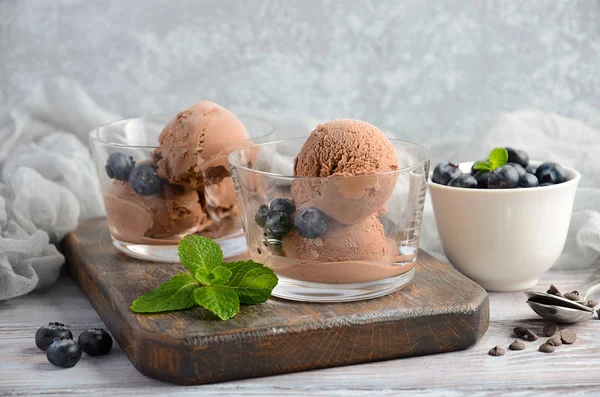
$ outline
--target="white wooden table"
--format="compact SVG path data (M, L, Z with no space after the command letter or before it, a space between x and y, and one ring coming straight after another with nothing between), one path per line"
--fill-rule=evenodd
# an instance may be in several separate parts
M512 328L517 325L529 325L541 331L544 323L527 307L523 293L490 293L490 329L477 345L465 351L261 378L210 385L182 387L146 378L135 370L119 347L115 346L108 356L97 358L84 355L76 367L69 369L59 369L48 363L44 353L36 349L33 336L39 326L50 321L60 321L68 324L75 336L89 327L103 327L102 322L74 282L64 276L54 287L12 300L0 301L0 395L18 395L155 396L194 395L213 396L395 396L404 391L411 395L435 394L449 396L468 394L476 396L505 395L515 396L543 394L548 395L600 395L600 321L596 319L570 327L576 330L579 340L572 346L560 346L554 354L546 354L536 351L543 339L533 342L526 342L527 348L523 351L513 352L507 350ZM562 290L570 290L590 274L591 270L553 271L543 276L538 288L545 290L550 283L554 283ZM502 345L507 351L504 357L491 357L486 352L495 345Z

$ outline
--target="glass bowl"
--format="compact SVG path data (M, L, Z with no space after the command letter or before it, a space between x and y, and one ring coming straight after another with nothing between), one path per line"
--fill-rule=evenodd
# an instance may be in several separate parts
M274 296L292 300L320 302L340 302L374 298L394 292L406 285L414 276L430 160L429 151L424 147L405 141L391 140L400 163L398 170L376 174L349 176L311 177L292 176L293 160L304 144L306 138L299 138L252 145L233 152L229 158L249 254L254 261L262 263L272 269L279 277L279 283L273 292ZM270 217L264 224L267 211L264 206L270 206L275 199L288 199L288 215Z
M250 117L238 117L246 126L250 139L246 140L203 145L200 151L193 147L158 147L158 136L172 117L142 117L120 120L103 125L90 132L89 138L104 200L108 225L113 243L120 250L126 254L139 259L168 262L178 262L177 245L185 234L196 233L212 238L220 245L227 259L245 253L247 248L243 234L227 157L233 151L272 137L275 131L268 122ZM125 170L132 160L136 167L126 176L115 175L107 166L108 160L115 162L123 161ZM138 172L138 178L129 178L134 172ZM146 180L143 185L132 181Z

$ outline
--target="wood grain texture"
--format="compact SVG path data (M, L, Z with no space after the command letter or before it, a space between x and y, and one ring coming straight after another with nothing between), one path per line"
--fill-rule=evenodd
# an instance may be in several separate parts
M538 342L527 343L523 352L508 352L504 357L489 357L486 352L494 345L508 346L511 341L510 332L515 325L542 327L540 321L526 304L523 293L490 293L490 326L488 331L474 347L456 352L386 361L197 386L178 386L145 377L135 370L120 347L116 344L108 356L97 358L84 355L76 367L66 370L59 369L48 363L44 354L35 347L34 334L39 326L50 321L60 320L66 323L76 336L87 328L105 326L79 288L69 277L62 277L57 284L18 298L0 302L0 396L82 396L91 397L138 396L238 396L251 397L334 396L387 397L402 395L467 396L495 396L500 395L523 396L551 395L564 396L596 396L600 387L600 378L594 375L600 372L600 320L592 320L572 326L580 339L571 347L562 346L550 355L537 352ZM593 271L589 269L565 271L550 271L542 277L537 289L545 289L552 282L562 290L572 290Z
M203 309L153 315L136 315L129 310L130 303L139 295L155 287L183 269L180 264L165 264L140 261L124 256L112 246L104 220L98 219L83 222L78 230L66 239L63 247L71 274L133 364L140 372L150 377L180 384L199 384L406 357L465 349L474 344L487 331L489 314L487 294L481 287L424 253L420 255L418 270L413 282L402 291L379 299L341 304L311 304L272 299L263 305L244 306L235 318L225 322Z

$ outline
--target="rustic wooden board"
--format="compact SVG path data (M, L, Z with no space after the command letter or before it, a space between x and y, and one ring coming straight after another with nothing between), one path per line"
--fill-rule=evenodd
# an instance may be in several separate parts
M336 304L312 304L286 301L274 298L262 305L244 306L234 319L223 322L202 309L155 315L136 315L129 310L130 303L137 297L183 269L180 265L145 262L127 257L112 246L104 218L81 222L77 231L66 238L63 246L70 272L119 344L136 368L146 376L180 384L199 384L428 354L465 349L474 344L486 332L489 322L488 294L480 287L447 266L421 251L416 275L412 283L400 292L381 298L360 302Z

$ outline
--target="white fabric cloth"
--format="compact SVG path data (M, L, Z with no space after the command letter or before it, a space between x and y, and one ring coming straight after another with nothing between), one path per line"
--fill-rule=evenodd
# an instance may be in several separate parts
M67 233L75 229L79 218L99 216L104 213L94 164L87 146L87 133L96 126L120 118L97 105L78 83L59 77L35 87L27 99L0 120L0 300L18 296L55 282L64 259L55 246ZM564 252L555 267L578 268L590 266L600 259L600 136L598 131L578 121L534 110L526 110L502 115L478 134L455 136L424 142L432 151L432 165L441 160L465 161L478 159L494 147L507 144L527 150L533 159L548 159L575 167L583 174L577 196L572 220ZM272 120L279 139L307 135L319 121L292 114L274 116L263 112L262 117ZM445 259L437 234L431 203L427 199L420 247L440 258ZM284 167L287 159L280 159Z

